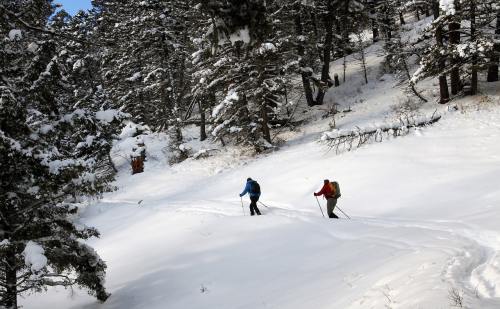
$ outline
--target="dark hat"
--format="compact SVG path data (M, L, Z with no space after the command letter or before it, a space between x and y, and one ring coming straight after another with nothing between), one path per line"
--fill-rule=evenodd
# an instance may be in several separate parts
M253 179L249 177L248 179L247 177L247 181L251 181Z
M327 179L325 179L324 182L327 183L330 181Z

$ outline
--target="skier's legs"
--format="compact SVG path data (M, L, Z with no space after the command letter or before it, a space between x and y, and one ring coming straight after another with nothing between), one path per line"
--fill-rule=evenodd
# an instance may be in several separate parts
M254 212L258 214L256 215L261 215L261 213L257 206L257 202L259 198L260 197L250 197L251 202L250 206L250 210L252 217L254 214Z
M337 199L333 198L329 198L328 200L327 198L327 213L330 219L331 218L338 218L338 216L333 212L337 202Z

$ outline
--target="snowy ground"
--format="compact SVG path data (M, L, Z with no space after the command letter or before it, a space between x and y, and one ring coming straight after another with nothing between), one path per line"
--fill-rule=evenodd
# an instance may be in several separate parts
M500 84L481 86L488 95L455 101L459 111L450 111L431 103L423 107L421 113L432 113L436 107L443 117L436 125L411 132L408 136L368 145L354 151L335 154L317 142L322 132L328 130L331 119L313 121L299 131L284 134L290 141L278 151L255 159L245 159L228 150L206 159L186 161L172 167L152 162L147 163L145 173L130 177L124 170L116 183L120 189L82 211L82 222L100 229L102 237L89 242L108 264L107 289L113 294L106 303L100 304L80 290L51 289L48 293L31 296L21 301L25 308L72 308L76 309L161 308L240 308L451 308L450 290L461 294L466 308L500 308L500 143ZM332 91L328 99L353 108L353 112L338 116L337 127L346 128L392 118L402 95L391 76L378 73L379 58L376 44L369 56L371 85L364 86L356 67L351 68L345 85ZM329 220L322 217L312 193L319 190L324 178L337 179L343 195L338 204L353 220ZM259 205L264 215L259 217L248 217L248 199L244 199L244 217L239 195L248 176L259 180L263 193L261 201L270 207ZM340 63L336 61L332 68L338 70Z
M463 112L448 113L435 127L419 130L409 136L366 146L356 151L335 156L314 140L293 144L271 155L241 164L235 159L218 157L186 162L171 168L155 169L134 177L122 176L118 182L120 189L84 212L85 223L101 229L102 238L91 242L108 264L107 287L114 295L102 306L78 290L71 296L65 290L29 298L24 303L27 308L385 308L449 308L449 290L453 288L463 295L469 308L497 308L500 304L500 229L497 224L500 217L500 144L500 108L486 103L477 112L469 101ZM312 194L326 177L339 179L343 195L338 205L352 216L352 220L331 221L322 218ZM258 178L263 191L262 201L271 208L260 207L266 216L244 217L238 195L247 176Z

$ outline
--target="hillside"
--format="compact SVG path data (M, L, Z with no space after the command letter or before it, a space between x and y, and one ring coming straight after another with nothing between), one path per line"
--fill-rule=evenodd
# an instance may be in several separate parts
M153 160L147 161L145 173L130 176L128 170L123 169L116 183L119 190L88 206L80 212L81 223L99 228L102 236L89 242L108 264L106 287L113 295L102 305L80 290L49 289L48 293L31 296L21 301L25 308L232 308L449 308L453 305L452 294L457 293L467 308L498 308L500 304L500 227L500 194L499 189L500 161L500 84L484 85L484 95L454 101L451 106L438 106L434 101L424 105L415 113L427 115L437 110L443 118L433 126L410 131L407 136L367 144L356 150L336 154L319 142L322 132L329 130L330 118L323 119L321 108L305 113L306 124L296 131L282 133L289 141L277 151L253 158L244 156L235 148L222 149L213 156L198 160L190 159L174 166ZM370 64L370 84L364 86L354 65L346 83L329 92L329 100L353 111L337 115L337 128L347 129L396 118L403 94L392 76L379 74L380 59L373 45ZM312 193L318 191L324 178L339 180L342 196L338 204L352 219L330 220L322 217ZM239 195L248 176L259 181L263 194L259 206L264 216L249 217L247 196L243 198L245 217ZM334 71L342 64L338 61L331 65Z
M0 2L0 295L0 309L388 309L500 308L500 0L210 0L30 0Z

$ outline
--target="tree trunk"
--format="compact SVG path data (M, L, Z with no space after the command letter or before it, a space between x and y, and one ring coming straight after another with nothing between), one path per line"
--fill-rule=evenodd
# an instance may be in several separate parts
M432 6L432 13L433 11L434 20L436 20L439 16L440 15L439 8L439 2L437 0L433 0L431 4Z
M341 49L342 47L342 56L346 56L352 52L349 35L350 34L350 30L348 18L349 14L349 8L350 0L344 0L342 9L342 13L340 18L341 26L342 44Z
M318 89L318 93L316 99L316 105L320 105L323 104L323 100L326 92L328 88L329 82L331 79L329 75L331 50L333 46L333 31L334 9L331 3L328 7L328 13L323 16L323 21L326 33L325 34L325 41L323 49L323 63L321 77L321 84Z
M392 31L394 23L394 20L392 15L391 15L387 12L388 8L389 7L386 7L384 11L383 20L384 33L385 37L385 41L388 42L392 39ZM389 3L385 2L384 6L388 6L390 5Z
M478 90L478 74L477 70L478 58L476 52L475 52L472 57L472 61L471 82L471 95L476 95ZM474 42L476 41L476 30L477 32L476 25L476 5L475 0L470 0L470 15L471 21L470 19L471 25L471 41Z
M9 251L6 258L5 265L5 281L6 287L3 301L4 305L7 309L17 309L17 273L15 253L11 251Z
M262 136L267 142L271 143L271 139L270 135L268 111L270 106L269 104L267 95L272 95L272 93L268 93L264 90L261 90L257 96L257 101L260 105L260 121L262 132ZM258 73L258 85L264 85L266 72L266 66L271 60L264 56L260 56L256 58L256 69ZM262 41L260 41L258 45L262 45Z
M363 43L363 39L361 34L359 32L357 35L358 50L359 58L355 59L360 62L361 67L363 71L363 75L365 80L365 84L368 84L367 67L365 51L364 50L365 46Z
M306 70L306 62L304 58L305 50L303 40L303 28L302 24L300 8L300 4L299 3L297 10L295 18L295 25L297 37L299 38L297 44L297 51L300 58L299 62L303 87L306 100L308 106L314 106L314 101L310 78L312 74L311 72Z
M343 59L343 80L344 84L346 80L346 71L347 65L346 60L346 56L344 56Z
M262 124L261 122L262 128L263 137L267 142L271 143L271 139L270 132L268 124L269 122L267 110L267 102L264 101L261 108L261 112Z
M374 19L372 19L372 30L373 42L375 43L379 41L379 31L376 20Z
M449 102L449 94L446 76L445 74L439 76L440 95L440 104L444 104L448 102Z
M499 73L500 51L500 7L497 11L496 20L496 27L495 36L496 42L494 45L492 53L490 59L490 64L488 68L488 72L487 79L488 82L495 82L499 80Z
M203 141L207 139L206 128L206 123L205 110L202 105L200 101L198 104L199 105L200 119L200 141Z
M375 21L372 21L372 30L373 42L375 43L379 41L379 31Z
M428 5L428 9L430 14L434 16L434 19L438 18L436 16L436 12L435 10L437 9L439 14L439 4L438 4L436 9L435 1L433 0L431 1L429 1L427 5Z
M446 76L444 73L439 76L440 98L440 104L444 104L449 102L449 94ZM437 27L435 34L436 42L439 46L443 47L443 40L442 27ZM436 20L439 16L439 4L437 0L433 1L433 12ZM446 60L443 58L439 63L439 67L440 71L444 71L446 67Z
M340 86L340 82L339 79L338 74L334 74L334 86L336 87Z
M400 25L404 25L406 24L402 10L401 12L400 10L398 14L399 14Z
M427 5L423 7L423 9L425 13L426 18L427 17L430 17L431 16L431 12L428 6Z
M454 96L462 89L460 78L460 68L458 67L459 63L458 59L452 58L450 61L453 67L450 72L450 76L451 92ZM449 41L451 45L456 45L460 44L460 23L455 21L449 24ZM458 1L455 0L455 7L458 12L459 8L460 10Z
M365 84L368 84L367 71L367 67L365 54L363 45L361 45L361 63L363 70L365 82Z
M379 41L379 32L377 20L376 4L376 0L373 0L369 1L371 26L372 28L372 33L373 41L374 43Z

